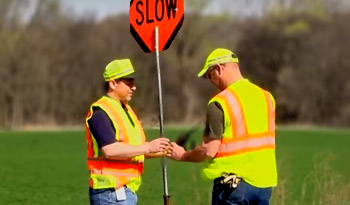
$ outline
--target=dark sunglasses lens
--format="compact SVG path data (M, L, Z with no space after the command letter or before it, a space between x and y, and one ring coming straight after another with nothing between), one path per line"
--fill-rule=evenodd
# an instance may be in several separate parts
M215 66L217 65L210 67L206 73L206 78L209 78L210 80L210 75L212 71L216 69L217 66Z

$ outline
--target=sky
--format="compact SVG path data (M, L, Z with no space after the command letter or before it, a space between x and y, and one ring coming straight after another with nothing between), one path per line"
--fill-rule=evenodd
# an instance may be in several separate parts
M79 16L83 15L87 13L95 15L99 19L103 18L109 15L121 12L129 13L130 0L61 0L64 10L71 11L73 10ZM240 13L247 15L253 15L259 12L259 8L261 8L261 0L210 0L210 5L207 12L214 13L218 13L222 11Z
M83 15L85 13L91 13L95 14L97 18L102 18L111 14L122 12L127 12L129 11L130 1L128 0L61 0L64 9L71 9L76 13L79 15Z

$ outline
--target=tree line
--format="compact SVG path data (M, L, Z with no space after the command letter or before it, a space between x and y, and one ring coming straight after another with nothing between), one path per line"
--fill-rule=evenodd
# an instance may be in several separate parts
M348 57L350 49L350 24L346 23L350 17L350 13L345 1L318 0L280 1L267 1L265 12L255 16L240 16L226 12L222 14L210 14L202 12L209 1L189 1L186 6L191 11L185 14L184 24L169 49L160 53L164 111L165 123L191 124L202 123L205 119L206 104L216 91L207 81L196 77L208 54L217 47L224 47L232 50L238 55L243 75L251 81L269 90L275 96L277 107L277 123L300 123L326 125L349 126L350 116L350 61ZM38 0L33 11L29 16L23 17L27 12L30 0L0 0L0 127L10 128L31 125L82 125L90 104L104 94L102 74L106 65L112 60L118 58L130 58L136 71L136 82L137 90L131 103L145 124L152 125L158 122L158 99L157 76L155 54L145 54L132 37L129 31L129 17L127 13L116 14L98 21L93 15L78 16L64 11L58 0Z

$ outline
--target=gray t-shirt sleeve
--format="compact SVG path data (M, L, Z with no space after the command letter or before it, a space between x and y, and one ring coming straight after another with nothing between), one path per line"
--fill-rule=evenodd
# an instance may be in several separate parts
M224 131L224 114L222 108L220 104L216 102L213 102L208 105L207 115L207 119L205 131L205 136L206 136L213 139L221 139L222 136Z

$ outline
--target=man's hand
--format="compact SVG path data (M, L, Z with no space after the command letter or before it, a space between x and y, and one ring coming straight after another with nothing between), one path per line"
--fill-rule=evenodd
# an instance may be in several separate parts
M167 156L175 160L180 161L181 161L182 158L184 153L186 152L184 148L178 145L174 142L171 143L172 148L172 152L170 152Z
M148 149L148 153L153 153L166 151L170 147L169 140L170 139L164 138L163 137L154 140L150 142L147 142L146 145Z

